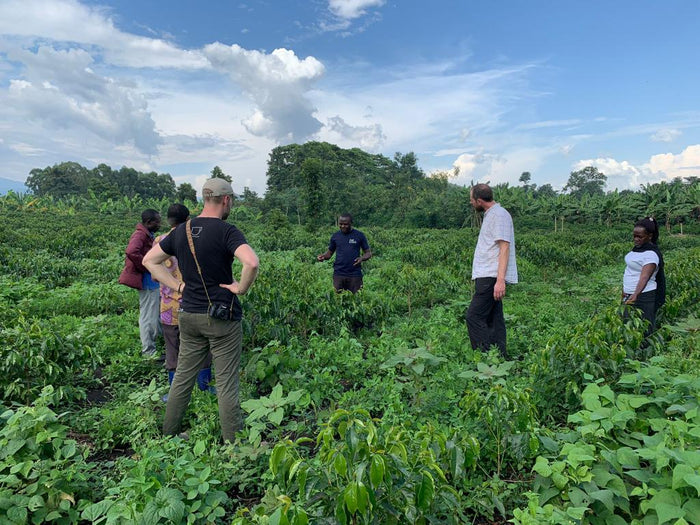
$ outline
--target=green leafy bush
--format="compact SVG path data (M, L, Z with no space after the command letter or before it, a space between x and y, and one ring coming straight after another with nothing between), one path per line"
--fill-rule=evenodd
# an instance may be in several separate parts
M700 421L700 376L691 373L672 377L660 363L647 365L636 363L636 372L624 374L616 384L617 392L601 381L589 383L582 393L583 409L568 417L576 432L565 436L558 454L553 457L538 456L534 469L537 474L534 487L538 495L531 497L531 505L516 512L514 523L534 523L533 519L547 515L549 520L541 523L562 523L563 515L587 524L700 523Z
M378 427L364 410L351 411L337 410L317 436L315 457L304 459L308 439L281 442L276 445L270 458L270 468L281 488L287 495L278 496L270 509L259 508L250 513L242 512L235 524L254 523L267 513L294 523L302 523L331 516L339 523L416 523L424 520L455 523L461 520L460 495L451 485L474 467L479 453L478 442L467 436L449 438L429 426L414 435L396 427L385 429Z
M55 394L52 386L46 386L33 405L5 410L0 416L0 516L5 516L9 523L42 523L46 522L69 523L78 523L80 509L88 505L91 492L90 464L85 462L86 452L72 439L68 439L68 428L59 422L60 417L48 407L54 400Z

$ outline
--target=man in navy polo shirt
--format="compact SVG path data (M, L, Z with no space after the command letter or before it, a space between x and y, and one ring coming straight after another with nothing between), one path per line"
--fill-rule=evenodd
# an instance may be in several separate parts
M336 291L348 290L355 294L362 286L363 282L361 263L371 258L372 254L367 239L361 231L352 228L352 215L343 213L338 220L340 230L332 235L327 252L316 256L319 262L329 260L335 252L336 258L334 264L333 284ZM362 249L362 255L359 254Z

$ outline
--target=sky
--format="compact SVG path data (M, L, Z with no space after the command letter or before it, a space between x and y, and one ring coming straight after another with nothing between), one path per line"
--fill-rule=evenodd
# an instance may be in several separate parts
M425 173L450 172L454 183L488 182L517 185L522 172L531 173L531 183L562 189L571 172L592 164L608 177L607 189L638 189L642 184L700 174L700 3L696 0L569 0L420 0L201 0L197 2L178 0L0 0L0 177L24 182L31 170L72 160L90 168L102 163L170 174L178 185L187 181L199 190L215 164L232 177L236 193L247 187L264 195L268 154L275 146L317 140L385 155L414 152Z

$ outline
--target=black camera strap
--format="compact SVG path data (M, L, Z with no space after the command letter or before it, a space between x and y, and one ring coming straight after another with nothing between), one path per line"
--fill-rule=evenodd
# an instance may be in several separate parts
M188 219L186 225L186 233L189 246L190 250L195 261L198 273L202 282L207 299L210 311L213 305L210 298L202 273L195 251L191 228L191 219ZM232 313L235 297L235 293L232 298L231 304L229 309Z

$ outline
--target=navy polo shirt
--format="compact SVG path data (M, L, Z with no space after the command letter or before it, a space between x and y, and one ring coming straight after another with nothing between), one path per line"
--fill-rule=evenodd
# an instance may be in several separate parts
M362 276L361 265L353 266L354 260L360 256L360 250L367 251L369 247L368 241L363 233L356 229L352 229L349 233L345 234L340 231L333 234L330 240L329 247L329 251L335 252L334 271L334 275L351 277L358 276Z

